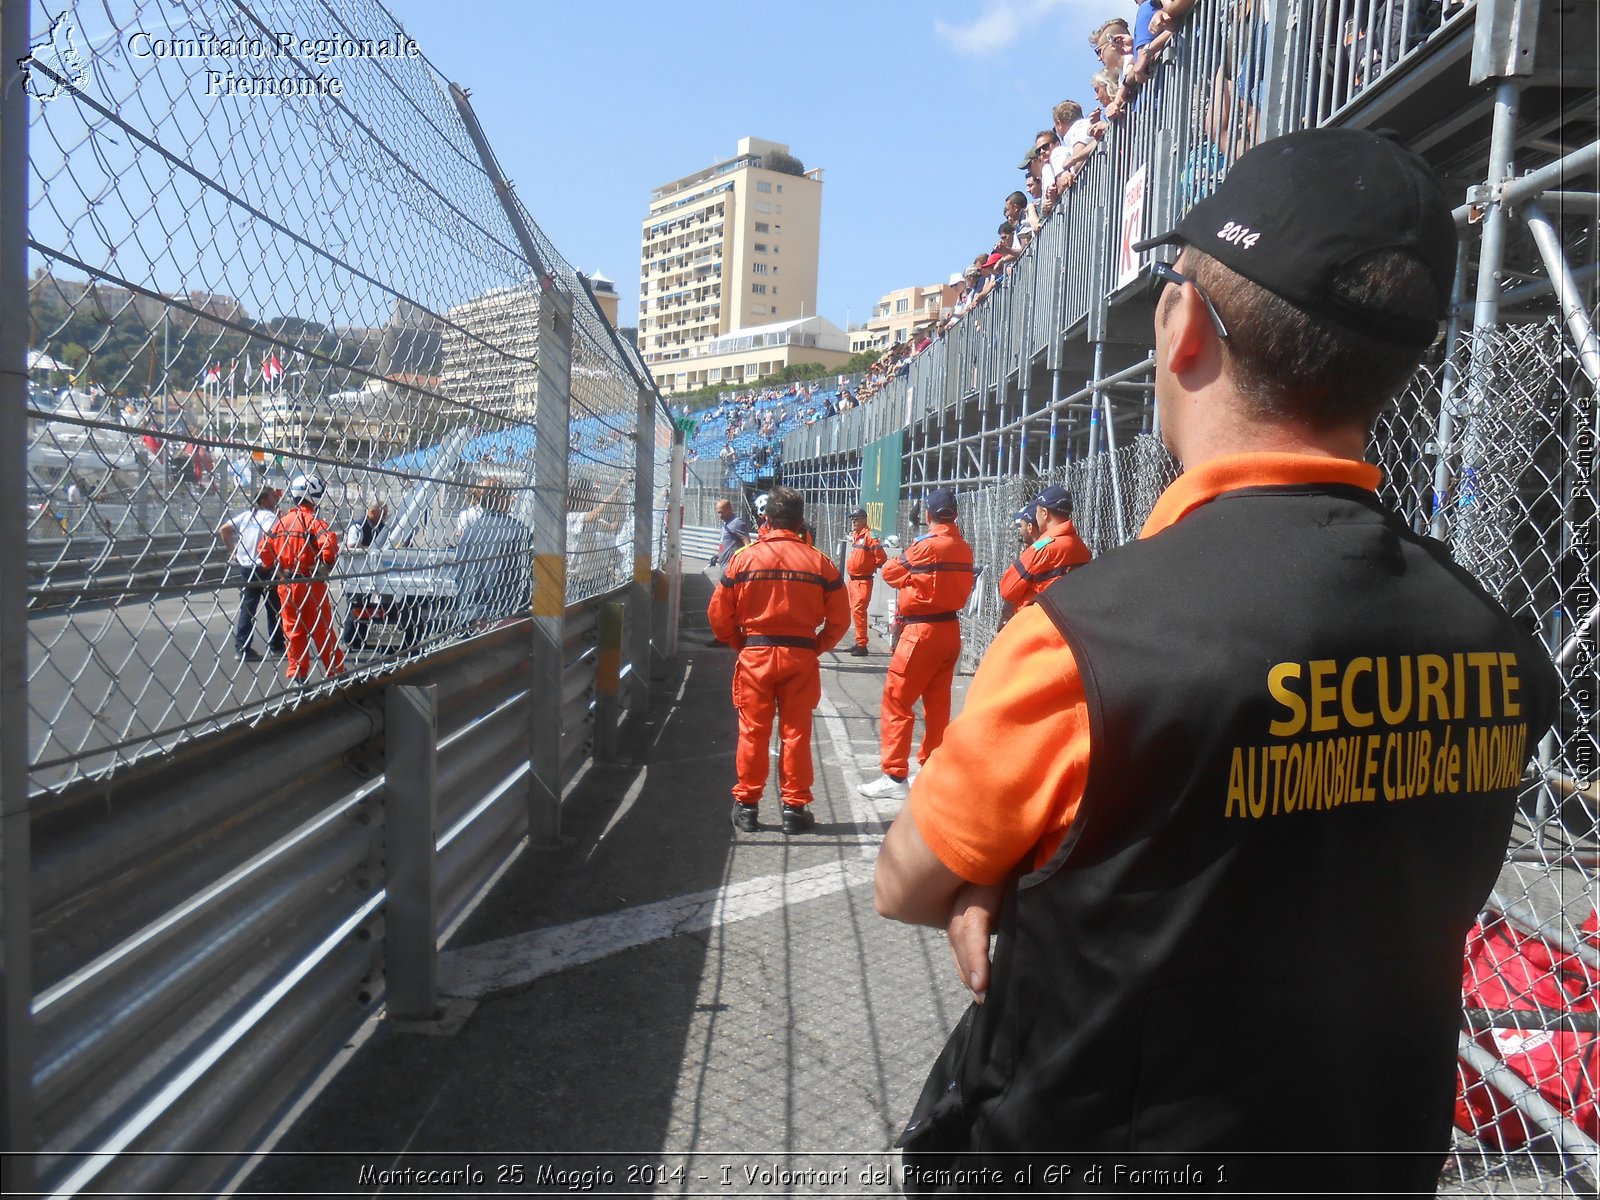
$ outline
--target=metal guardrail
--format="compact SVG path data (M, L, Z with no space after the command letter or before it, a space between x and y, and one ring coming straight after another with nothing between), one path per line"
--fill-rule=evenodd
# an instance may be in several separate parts
M525 619L255 728L224 731L132 768L114 783L88 779L38 801L32 817L37 976L35 1090L43 1188L122 1193L210 1186L240 1164L227 1158L186 1159L182 1150L250 1145L385 995L395 906L426 903L437 939L518 846L529 829L529 730L535 638ZM437 697L433 896L399 895L388 867L396 858L387 698L396 690L426 687ZM651 669L624 654L620 593L570 607L563 621L560 779L569 784L607 728L630 716L628 695L603 689L601 638L606 619L617 633L614 654L630 673Z

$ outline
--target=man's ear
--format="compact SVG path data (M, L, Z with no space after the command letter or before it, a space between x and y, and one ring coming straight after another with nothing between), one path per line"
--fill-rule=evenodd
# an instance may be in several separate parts
M1196 287L1187 285L1173 285L1173 299L1164 299L1163 308L1166 324L1166 368L1176 376L1192 368L1205 351L1208 339L1215 339L1215 330L1204 301Z

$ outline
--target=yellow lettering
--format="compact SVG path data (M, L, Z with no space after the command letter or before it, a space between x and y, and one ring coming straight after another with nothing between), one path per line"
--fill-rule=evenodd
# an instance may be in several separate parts
M1369 711L1365 712L1356 708L1353 699L1354 681L1360 674L1371 674L1373 665L1372 659L1367 657L1358 657L1350 662L1344 671L1341 686L1341 705L1345 721L1353 728L1368 728L1374 723L1373 714Z
M1492 652L1477 652L1466 655L1466 663L1478 670L1478 717L1484 720L1494 715L1491 692L1491 673L1498 664L1499 656Z
M1448 673L1448 668L1445 659L1440 655L1426 654L1417 657L1418 677L1418 707L1417 718L1420 722L1429 720L1429 699L1433 700L1437 719L1444 720L1450 717L1445 695L1445 685Z
M1225 812L1225 817L1234 815L1236 802L1239 817L1245 817L1247 800L1244 788L1244 772L1242 758L1244 751L1236 746L1233 751Z
M1454 702L1452 710L1452 718L1459 721L1465 714L1465 655L1457 652L1453 657L1452 681L1454 685Z
M1273 781L1271 803L1271 810L1273 815L1277 815L1280 810L1280 802L1282 797L1283 779L1283 765L1287 752L1285 746L1277 745L1269 748L1267 754L1273 768L1272 775Z
M1382 740L1380 734L1369 734L1366 739L1366 746L1361 798L1365 802L1375 801L1376 793L1373 783L1373 777L1379 767L1378 750Z
M1520 702L1513 699L1520 689L1520 682L1516 673L1518 662L1515 653L1503 652L1498 656L1501 670L1503 716L1511 717L1520 716Z
M1284 812L1293 812L1300 806L1300 791L1303 781L1302 763L1304 751L1302 744L1297 742L1289 747L1285 762Z
M1378 691L1380 712L1386 724L1393 726L1401 724L1409 717L1412 701L1411 656L1402 656L1399 661L1400 665L1397 673L1400 687L1399 701L1392 705L1390 701L1389 678L1391 659L1385 657L1377 660Z
M1337 718L1327 713L1327 706L1337 698L1337 690L1330 681L1337 669L1337 662L1333 660L1313 660L1309 662L1310 678L1310 698L1311 712L1310 729L1314 732L1322 732L1337 729Z
M1287 737L1296 734L1303 728L1306 717L1306 707L1301 697L1287 687L1288 680L1299 680L1301 673L1301 664L1292 662L1276 664L1268 673L1267 681L1269 692L1290 713L1287 718L1273 721L1269 726L1269 732L1276 737Z

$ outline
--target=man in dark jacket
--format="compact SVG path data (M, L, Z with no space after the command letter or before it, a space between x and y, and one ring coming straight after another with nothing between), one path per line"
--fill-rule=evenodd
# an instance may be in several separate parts
M973 1006L933 1072L905 1136L910 1192L958 1190L1003 1169L1006 1187L1076 1186L1098 1169L1103 1191L1206 1185L1237 1193L1431 1194L1450 1137L1464 938L1501 867L1525 763L1553 717L1558 684L1545 651L1446 552L1381 504L1363 450L1375 415L1411 376L1446 312L1457 251L1451 209L1427 164L1397 143L1365 131L1320 128L1261 143L1159 243L1182 247L1175 267L1156 263L1155 382L1163 438L1184 467L1135 541L1072 571L1017 614L994 641L945 740L918 778L877 859L877 906L887 916L946 929ZM1375 1099L1371 1063L1382 1063L1381 1099Z

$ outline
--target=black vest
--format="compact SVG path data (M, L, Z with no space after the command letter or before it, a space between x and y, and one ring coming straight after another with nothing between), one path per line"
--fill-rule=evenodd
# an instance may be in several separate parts
M917 1118L955 1128L966 1166L1017 1166L996 1151L1089 1152L1110 1191L1114 1162L1153 1166L1130 1151L1191 1151L1203 1156L1206 1190L1257 1189L1377 1192L1432 1189L1448 1142L1465 934L1501 867L1524 763L1553 719L1557 682L1547 654L1433 541L1419 537L1359 488L1264 487L1225 493L1159 534L1112 552L1055 583L1040 600L1076 655L1089 703L1092 757L1084 801L1059 853L1007 891L987 1002L968 1012L925 1090ZM1046 1181L1037 1167L1031 1185L1071 1191L1074 1177ZM1237 1155L1231 1151L1315 1151L1317 1157ZM1426 1151L1391 1156L1338 1151Z

